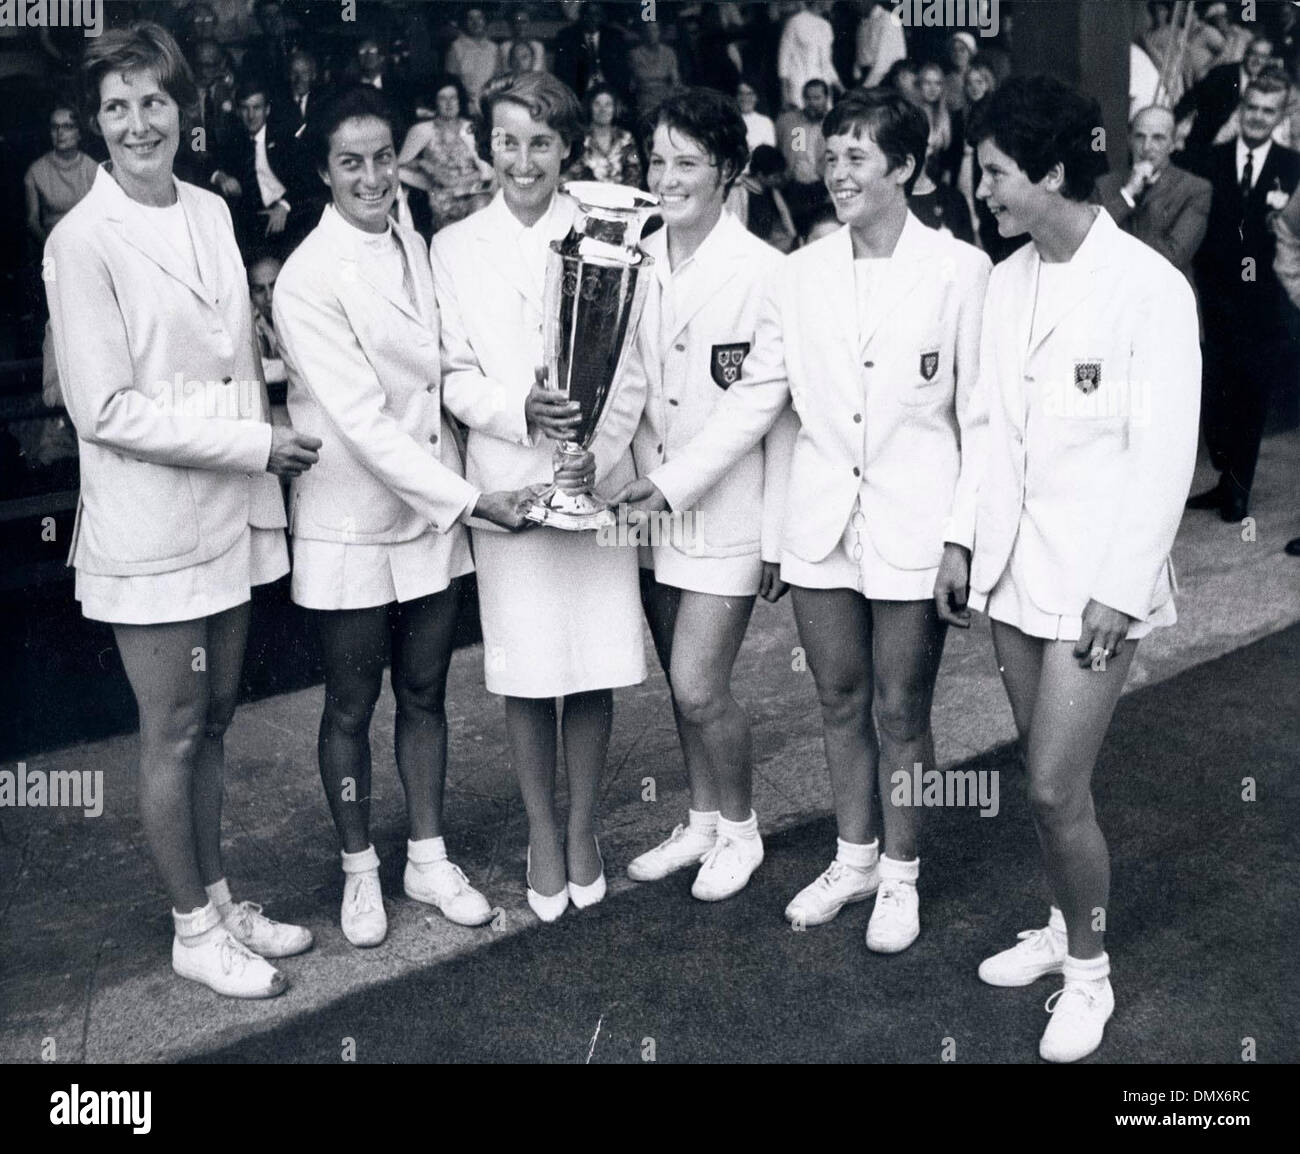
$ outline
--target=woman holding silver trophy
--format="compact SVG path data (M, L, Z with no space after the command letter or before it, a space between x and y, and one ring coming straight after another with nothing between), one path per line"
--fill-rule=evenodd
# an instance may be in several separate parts
M507 732L529 822L528 902L542 920L553 921L573 902L580 908L597 903L605 894L604 868L594 833L594 808L612 725L612 688L640 683L646 677L634 550L605 546L597 535L553 526L590 525L601 502L563 491L594 484L612 494L634 477L629 445L645 395L634 388L607 391L612 363L597 398L609 402L602 413L589 403L586 412L562 390L543 388L546 279L559 258L551 243L568 239L585 218L574 200L558 192L559 176L582 137L579 102L566 86L545 72L498 77L482 94L484 158L491 161L501 189L488 208L435 234L431 254L442 323L443 389L472 388L518 418L524 435L513 438L470 424L465 474L472 485L514 489L555 480L559 486L535 512L543 527L512 536L474 519L471 526L477 570L487 689L506 697ZM564 699L560 726L569 781L568 830L562 831L555 814L557 697ZM572 354L592 342L569 332L566 350ZM598 322L600 294L591 294L591 312L575 319ZM570 442L557 471L554 441ZM630 333L634 326L625 313L614 319ZM587 440L590 453L572 442ZM611 253L619 246L596 242ZM631 200L640 194L616 189Z

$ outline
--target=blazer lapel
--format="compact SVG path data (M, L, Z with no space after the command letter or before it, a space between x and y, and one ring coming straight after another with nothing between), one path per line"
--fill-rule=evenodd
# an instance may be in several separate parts
M697 251L695 258L701 261L680 299L674 294L672 324L672 339L676 339L705 304L719 295L726 284L738 274L745 261L743 249L735 243L737 235L731 230L743 228L735 217L724 212L714 230Z
M485 255L499 274L524 300L540 311L543 305L544 284L535 283L524 264L518 244L519 225L505 204L503 194L499 192L489 206L476 215L479 240L491 255ZM566 233L572 220L572 211L565 208L569 202L558 195L548 217L551 229L556 234L549 239L559 239Z
M1097 273L1108 261L1109 241L1118 228L1104 208L1098 210L1097 217L1073 258L1078 264L1079 271L1088 274ZM1101 288L1104 278L1094 275L1090 276L1082 292L1072 297L1058 298L1050 303L1054 311L1041 314L1041 323L1035 324L1035 332L1029 353L1030 357L1064 319Z
M852 362L856 365L860 362L865 320L858 317L851 234L849 226L845 225L827 241L827 277L826 288L831 308L826 315L836 336Z
M861 331L861 348L865 350L884 324L895 311L907 303L910 296L926 277L932 274L926 226L921 224L909 211L895 249L889 272L889 294L884 300L873 301L869 316L860 319Z

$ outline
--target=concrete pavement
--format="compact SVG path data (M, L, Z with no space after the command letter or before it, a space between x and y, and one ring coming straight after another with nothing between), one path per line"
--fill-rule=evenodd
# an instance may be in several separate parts
M103 770L104 812L96 818L68 809L0 809L0 1060L34 1062L54 1054L61 1061L162 1061L198 1054L276 1025L355 990L479 949L538 925L524 901L525 822L508 760L499 702L483 689L481 649L455 654L448 692L450 755L445 813L450 854L500 909L492 927L460 928L400 894L405 834L402 796L392 757L392 698L386 689L371 732L375 764L372 829L382 859L390 936L378 950L356 951L343 940L337 922L341 885L336 844L316 773L315 744L322 690L318 687L243 706L227 739L226 861L235 897L261 901L274 917L309 924L317 936L315 950L282 964L294 985L274 1001L242 1004L173 977L169 967L170 909L142 840L136 809L134 735L53 751L27 760L28 770ZM1167 678L1300 620L1300 561L1281 553L1286 539L1300 535L1300 432L1266 440L1255 498L1253 533L1206 513L1187 513L1174 553L1181 586L1177 627L1156 632L1139 647L1128 689ZM798 641L787 600L774 607L759 603L733 681L755 725L755 806L765 832L796 825L831 808L812 678L792 657ZM603 787L601 835L613 900L632 884L622 874L627 861L685 817L686 783L662 674L656 669L644 685L617 693L614 735ZM978 618L974 629L950 634L936 696L934 728L941 766L957 763L1013 738L1012 720L997 675L986 622ZM1294 687L1278 687L1279 702L1260 701L1260 725L1287 697L1293 709ZM1202 466L1196 490L1211 477Z

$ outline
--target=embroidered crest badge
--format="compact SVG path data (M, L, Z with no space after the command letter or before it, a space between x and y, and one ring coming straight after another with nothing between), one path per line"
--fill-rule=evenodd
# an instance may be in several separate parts
M1101 382L1101 361L1075 362L1075 385L1078 390L1085 395L1089 395L1096 391Z
M748 341L728 344L713 345L711 350L710 369L712 378L719 387L725 390L739 379L744 360L752 345Z
M932 351L924 352L920 354L919 370L922 377L927 382L933 380L937 372L939 361L939 353L937 349Z

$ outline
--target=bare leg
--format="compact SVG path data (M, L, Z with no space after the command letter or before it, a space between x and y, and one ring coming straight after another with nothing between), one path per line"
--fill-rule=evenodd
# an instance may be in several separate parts
M397 624L392 634L391 679L396 700L395 747L397 765L406 795L410 840L417 841L442 835L441 816L447 757L447 733L445 693L456 623L459 579L445 591L397 606Z
M251 608L250 602L207 618L206 676L208 683L208 706L204 736L195 763L191 801L196 845L201 879L206 887L225 876L221 858L221 822L224 768L224 736L236 710Z
M747 821L752 811L752 736L749 720L731 693L731 673L752 612L754 597L726 597L682 590L674 627L670 678L679 718L679 729L692 735L707 755L707 770L722 818L735 822Z
M879 827L871 798L880 754L871 716L873 674L871 604L852 589L816 590L792 587L791 591L797 627L815 683L822 713L825 753L830 774L840 839L856 844L867 844L877 837Z
M140 805L145 834L175 910L186 913L206 907L208 899L200 873L194 834L192 777L207 718L207 679L192 671L195 650L207 646L207 621L200 619L183 622L154 625L114 625L114 634L138 706L140 719Z
M875 716L881 750L879 790L885 835L883 848L894 861L909 861L917 857L916 842L919 815L915 807L891 805L891 777L902 770L910 780L914 764L920 763L924 770L934 767L935 759L930 720L934 688L944 646L946 626L938 616L932 600L909 602L874 601L870 604L874 628Z
M562 733L569 790L569 812L567 826L567 875L576 885L589 885L596 881L602 869L595 842L594 821L598 790L605 763L612 726L613 706L612 691L607 689L568 695L563 701Z
M1108 850L1095 816L1090 777L1136 650L1136 642L1127 643L1116 657L1110 659L1104 672L1080 667L1073 655L1073 642L1045 643L1040 686L1030 730L1028 754L1031 804L1051 887L1066 920L1071 956L1080 959L1096 958L1104 951L1104 924L1108 912L1110 865Z
M536 891L544 896L552 896L564 889L567 880L558 824L555 813L556 735L556 703L554 698L527 698L505 697L506 724L515 768L529 824L529 844L531 859L531 883Z
M321 778L344 851L359 854L370 845L369 823L371 788L371 755L369 727L382 684L383 668L389 652L388 606L355 610L319 611L314 614L320 635L325 671L325 703L319 730L318 753Z
M686 724L672 688L670 676L670 693L675 723L688 775L692 810L705 813L717 811L720 803L717 785L710 771L708 754L699 728ZM675 587L658 583L648 571L642 571L642 598L646 616L661 666L667 677L672 666L673 638L682 591Z

